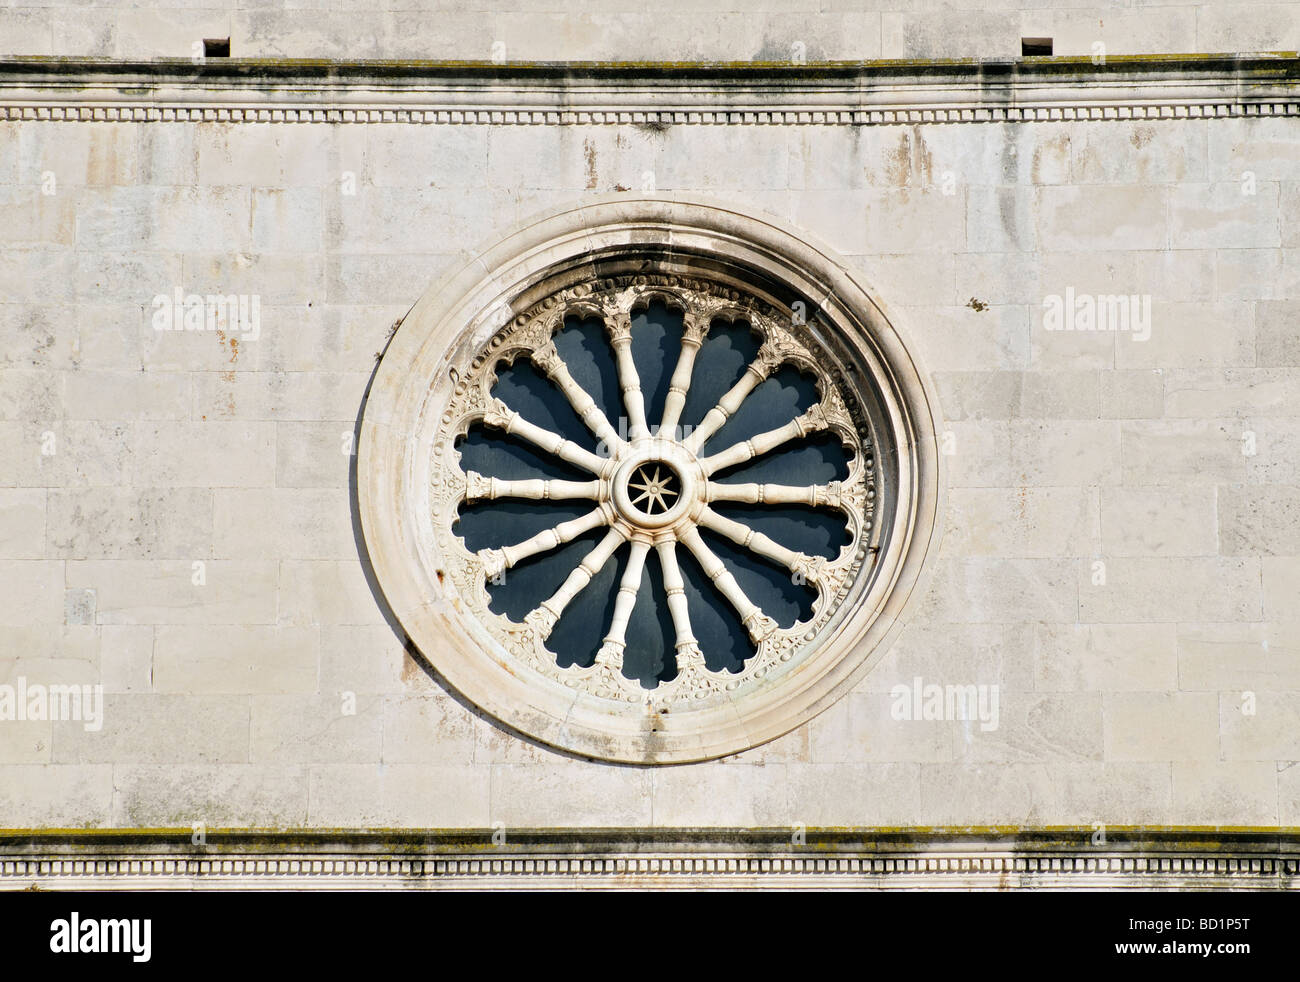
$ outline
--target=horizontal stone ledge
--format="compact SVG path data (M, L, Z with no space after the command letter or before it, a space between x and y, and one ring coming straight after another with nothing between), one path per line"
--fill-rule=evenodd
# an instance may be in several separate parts
M490 889L540 887L730 887L909 889L978 889L1107 888L1289 891L1300 886L1300 829L1107 828L1104 843L1093 828L1016 829L1010 828L787 829L783 828L360 830L209 830L197 845L191 829L0 831L0 889L336 889L341 887Z
M473 80L493 84L512 81L641 81L670 84L679 80L767 82L782 85L841 83L848 81L963 79L1004 85L1023 80L1054 80L1062 82L1169 76L1237 77L1252 82L1300 81L1300 52L1273 52L1110 55L1098 62L1087 56L1047 56L1012 59L891 59L819 61L533 61L246 58L166 58L138 60L52 56L0 56L0 79L97 77L121 79L125 83L172 80L257 84L281 82L352 83L363 81L408 84L444 80Z
M1096 66L1087 58L1033 58L1017 61L894 61L811 63L537 63L324 61L231 59L132 62L37 57L0 60L0 120L474 124L481 125L864 125L1273 116L1300 115L1300 57L1286 52L1266 55L1118 56Z
M797 833L799 851L827 855L877 854L919 852L1093 852L1271 856L1300 859L1300 827L1102 826L1104 844L1093 845L1099 827L1007 827L781 828L680 827L506 828L502 843L502 828L464 829L204 829L204 845L193 845L194 829L0 829L0 861L34 853L73 856L85 852L213 857L228 852L409 852L446 855L482 855L485 849L502 856L515 852L567 853L719 852L784 854L790 851Z

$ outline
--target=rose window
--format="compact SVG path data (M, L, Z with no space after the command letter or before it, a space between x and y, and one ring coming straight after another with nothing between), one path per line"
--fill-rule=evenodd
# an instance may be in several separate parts
M621 197L556 213L491 246L426 294L401 324L375 375L365 409L358 460L358 505L375 579L412 646L451 687L521 734L587 756L653 765L717 757L772 739L815 715L855 684L897 630L932 544L937 498L937 460L928 387L886 317L839 262L763 220L702 204Z

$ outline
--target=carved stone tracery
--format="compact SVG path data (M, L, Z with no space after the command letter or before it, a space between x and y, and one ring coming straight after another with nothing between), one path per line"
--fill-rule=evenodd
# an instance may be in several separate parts
M830 621L855 580L871 569L875 499L881 480L868 421L834 361L801 317L726 284L664 273L614 276L568 286L535 303L492 334L480 352L455 369L457 381L434 441L430 502L437 544L459 596L508 653L533 672L591 696L656 707L713 705L800 655ZM472 553L451 530L462 502L505 499L590 499L592 510L512 545ZM675 636L676 677L650 690L621 673L628 622L651 551L659 561ZM739 673L710 671L692 630L676 554L687 549L730 605L757 648ZM601 569L624 547L630 553L603 644L591 665L562 667L544 644L561 615ZM711 503L794 504L840 511L845 517L850 540L833 559L804 555L711 508ZM680 426L697 352L717 320L748 323L763 338L758 354L730 389L694 428ZM600 527L608 530L551 596L518 622L489 610L488 582L520 562ZM702 527L775 564L817 591L810 618L783 629L751 600L699 534ZM774 452L794 441L822 431L834 434L849 452L848 478L825 485L795 486L714 481L713 474ZM815 378L820 401L785 424L704 457L700 452L760 383L785 364ZM455 442L477 424L519 437L590 475L588 481L506 480L462 470ZM655 299L684 314L684 336L658 426L651 426L631 352L632 315ZM620 432L574 379L552 341L569 315L603 320L615 363L627 422ZM600 443L600 455L515 413L492 394L498 366L525 356L551 381Z

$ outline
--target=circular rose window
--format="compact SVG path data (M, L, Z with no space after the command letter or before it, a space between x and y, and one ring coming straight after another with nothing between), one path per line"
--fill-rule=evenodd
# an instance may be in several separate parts
M376 576L399 621L427 659L467 698L528 736L580 754L622 762L666 763L718 757L768 740L807 720L852 686L897 625L931 542L937 487L931 405L923 379L882 312L833 259L770 223L702 204L619 198L543 218L490 249L423 298L403 321L382 361L366 406L358 468L362 521Z

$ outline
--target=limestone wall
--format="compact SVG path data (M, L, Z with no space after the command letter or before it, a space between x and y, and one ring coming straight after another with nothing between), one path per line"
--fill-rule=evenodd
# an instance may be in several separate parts
M1300 824L1300 294L1300 130L1287 116L877 125L550 125L0 120L0 682L103 684L104 723L0 722L0 826L423 826ZM659 191L701 195L779 217L835 248L882 301L932 379L942 404L946 533L914 621L858 690L785 739L719 762L666 768L615 767L567 758L503 730L450 695L406 653L367 577L351 485L355 431L368 380L394 323L457 256L548 207L641 184L649 173ZM175 291L259 296L259 335L154 330L152 298ZM999 686L999 724L894 719L890 689L916 681ZM1150 333L1046 330L1044 297L1068 294L1149 296ZM90 9L75 38L88 49L134 54L136 12ZM1162 47L1191 47L1194 26L1222 14L1189 6L1125 9L1119 16L1190 24ZM882 27L913 14L788 14L788 30L861 16L877 49ZM249 38L286 14L249 9L215 16ZM828 55L848 55L839 29L824 28ZM191 35L207 15L171 14ZM566 55L595 56L576 30ZM978 23L1036 13L965 14ZM366 54L331 43L312 54Z
M141 0L129 3L13 0L0 9L0 54L120 57L124 58L190 57L195 40L229 37L235 57L434 59L740 61L755 59L1000 58L1019 56L1021 37L1053 37L1055 54L1091 54L1099 41L1109 54L1272 51L1300 49L1300 12L1295 3L1222 0L1128 0L1106 3L1073 3L1068 0L756 0L666 0L650 5L629 0L313 0Z

